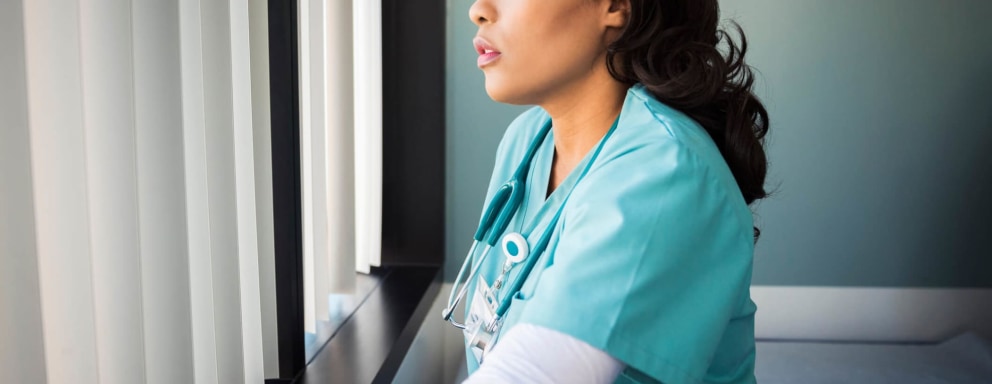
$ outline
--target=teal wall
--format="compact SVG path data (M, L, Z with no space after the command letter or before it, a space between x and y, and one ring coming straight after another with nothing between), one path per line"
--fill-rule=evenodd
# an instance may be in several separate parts
M977 0L801 0L723 0L724 16L741 22L750 40L749 63L759 70L759 91L772 117L768 147L771 164L769 183L776 194L755 206L757 224L764 230L755 255L754 284L767 285L936 287L992 287L992 26L992 2ZM447 272L450 280L461 262L477 222L498 141L509 121L524 108L498 105L487 98L471 44L476 29L467 16L470 0L450 0L448 22L447 95Z
M446 275L449 281L453 279L471 244L472 236L477 226L494 162L496 148L505 129L512 119L527 108L502 104L491 101L485 92L483 75L476 65L477 55L471 42L477 29L468 17L468 9L474 1L466 0L448 0L446 63L446 192Z

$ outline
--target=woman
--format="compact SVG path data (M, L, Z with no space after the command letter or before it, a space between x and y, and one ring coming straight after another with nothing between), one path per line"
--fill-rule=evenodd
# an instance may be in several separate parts
M487 201L504 200L499 188L521 168L524 194L495 246L493 258L473 250L469 256L480 266L467 284L467 341L471 383L536 382L754 383L754 305L749 296L754 242L757 236L749 205L765 196L764 183L767 163L761 142L767 129L767 112L751 91L752 75L743 61L746 42L736 45L718 26L718 0L476 0L469 13L478 30L475 42L488 96L499 102L537 106L518 117L508 128L498 150ZM527 262L510 263L521 246L535 266L523 274ZM513 240L507 233L519 233L521 241Z

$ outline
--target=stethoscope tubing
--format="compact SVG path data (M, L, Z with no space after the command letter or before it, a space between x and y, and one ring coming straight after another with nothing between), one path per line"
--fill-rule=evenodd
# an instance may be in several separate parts
M488 205L475 234L473 243L457 275L448 298L448 306L442 311L443 319L460 329L466 329L466 325L459 323L452 318L453 311L465 296L472 279L476 277L494 245L502 235L513 216L519 208L525 184L524 180L537 149L546 138L551 129L551 121L549 120L538 135L539 139L534 140L529 147L524 160L517 168L512 178L499 188ZM526 279L536 265L540 255L546 250L565 205L575 188L567 194L539 240L531 250L522 269L501 300L494 317L486 327L489 331L495 331L496 325L500 323L512 303L513 298L519 293ZM617 116L613 124L594 151L590 159L579 175L580 181L591 168L607 140L617 128L621 116ZM474 256L480 242L486 245L480 258L472 267L464 283L459 287L461 279ZM457 295L451 296L457 291Z
M555 215L549 223L545 231L533 248L522 269L508 290L508 294L503 297L496 311L495 324L505 315L512 303L514 296L519 293L525 281L537 263L539 257L546 249L554 232L563 210L574 189L573 187L565 197ZM586 175L591 168L595 159L597 159L606 141L616 129L619 119L619 115L616 121L615 121L593 153L589 161L582 170L579 176L580 181Z
M505 230L520 204L525 186L525 178L531 163L539 147L551 130L552 124L549 119L538 134L538 138L531 143L523 160L518 166L511 179L502 185L495 193L487 206L473 237L474 241L456 277L452 290L449 294L448 303L442 314L443 320L447 321L459 329L465 329L466 326L452 319L453 311L465 296L470 282L477 274L492 247L496 244L500 236ZM464 283L459 287L461 279L474 256L480 242L487 244L480 259L472 268ZM457 291L457 295L451 296Z
M467 325L459 323L452 318L452 313L464 297L472 277L476 276L484 261L487 257L491 248L488 244L483 250L483 253L478 262L473 266L469 275L465 282L458 291L457 296L452 296L458 287L461 278L465 271L467 266L474 257L475 252L480 242L478 241L473 241L473 244L460 269L448 298L448 304L443 313L443 319L449 322L456 327L460 329L465 329Z

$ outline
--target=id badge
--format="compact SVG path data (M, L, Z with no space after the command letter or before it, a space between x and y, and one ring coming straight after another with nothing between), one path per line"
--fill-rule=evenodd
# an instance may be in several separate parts
M485 325L490 323L495 317L498 303L488 283L482 276L478 276L478 281L466 323L466 327L463 331L466 343L473 354L477 363L481 364L486 354L491 348L494 341L495 337L485 332Z

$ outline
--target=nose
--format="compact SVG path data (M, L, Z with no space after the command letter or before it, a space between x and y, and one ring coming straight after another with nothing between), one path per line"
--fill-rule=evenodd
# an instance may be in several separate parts
M473 23L481 27L484 24L493 22L495 17L495 10L492 5L490 0L476 0L470 8L469 11L469 16Z

